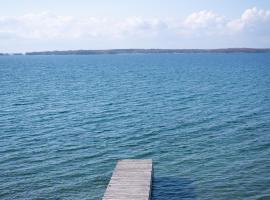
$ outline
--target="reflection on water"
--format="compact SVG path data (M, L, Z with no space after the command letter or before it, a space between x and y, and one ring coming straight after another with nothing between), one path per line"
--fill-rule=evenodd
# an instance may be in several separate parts
M152 200L169 200L167 199L174 200L183 200L181 199L190 200L194 200L196 199L196 195L194 186L192 185L192 181L188 179L173 177L154 177L153 186L152 196Z

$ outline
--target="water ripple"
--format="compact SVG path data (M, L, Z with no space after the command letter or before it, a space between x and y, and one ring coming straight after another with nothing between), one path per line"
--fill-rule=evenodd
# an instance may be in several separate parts
M127 158L152 158L154 162L153 200L170 199L235 199L260 200L269 199L270 171L270 83L269 54L151 54L145 55L56 56L0 56L0 67L0 199L101 199L112 173L117 160Z

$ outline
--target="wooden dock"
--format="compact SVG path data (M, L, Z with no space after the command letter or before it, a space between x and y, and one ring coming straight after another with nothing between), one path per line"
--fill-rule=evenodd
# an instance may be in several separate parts
M125 160L120 160L117 164L107 188L103 198L103 200L150 200L151 196L152 174L153 173L152 160L136 160L129 159Z

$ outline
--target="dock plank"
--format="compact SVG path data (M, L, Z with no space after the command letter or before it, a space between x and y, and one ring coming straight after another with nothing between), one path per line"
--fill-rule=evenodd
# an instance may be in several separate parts
M152 160L131 159L122 160L118 161L110 181L108 185L104 195L103 200L150 200L151 196L152 176L153 171Z

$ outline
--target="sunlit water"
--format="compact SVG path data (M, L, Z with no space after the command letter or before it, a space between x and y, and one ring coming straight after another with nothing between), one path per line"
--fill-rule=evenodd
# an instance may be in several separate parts
M154 162L154 181L153 200L206 199L270 199L270 54L158 54L69 56L0 56L0 199L101 199L117 160L125 158L152 158Z

